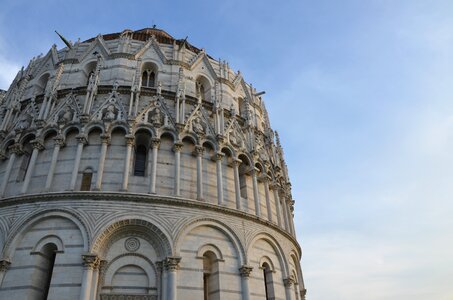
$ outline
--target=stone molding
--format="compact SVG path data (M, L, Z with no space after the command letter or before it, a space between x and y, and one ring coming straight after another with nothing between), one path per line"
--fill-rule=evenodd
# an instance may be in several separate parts
M35 194L16 196L4 198L0 201L0 208L10 206L27 203L32 203L44 201L47 202L54 200L98 200L121 201L147 203L165 204L171 206L188 207L215 211L227 215L231 215L235 216L264 225L269 228L276 231L292 242L295 246L298 252L301 253L301 249L296 239L290 233L279 227L274 223L264 219L260 218L253 214L242 211L236 209L200 201L179 197L159 195L149 194L138 194L127 192L112 192L92 191L86 192L75 191L71 192L57 192L42 194Z

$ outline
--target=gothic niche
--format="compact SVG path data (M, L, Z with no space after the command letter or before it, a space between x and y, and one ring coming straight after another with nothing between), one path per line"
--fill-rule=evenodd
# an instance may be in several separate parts
M58 122L60 124L66 124L72 121L73 119L74 114L72 109L68 104L60 114L59 113Z
M161 109L160 104L159 106L156 102L154 109L150 110L150 111L148 114L148 122L152 123L154 127L160 127L162 124L162 118L163 118Z
M204 135L205 133L205 125L201 118L200 113L199 113L195 115L191 122L191 127L192 131L199 135Z
M102 115L102 119L107 122L111 122L115 120L116 120L117 112L117 110L113 104L109 104L104 110Z

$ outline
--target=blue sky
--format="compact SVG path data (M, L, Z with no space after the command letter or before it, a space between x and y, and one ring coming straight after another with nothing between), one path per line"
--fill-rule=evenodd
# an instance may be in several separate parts
M206 49L212 57L225 59L259 90L266 90L265 100L273 127L280 132L292 181L298 237L303 249L302 266L310 300L343 299L353 300L374 299L453 300L453 65L453 0L387 0L209 1L47 1L0 0L0 88L6 89L19 68L35 55L47 52L53 43L63 47L54 32L55 28L70 40L86 39L101 33L117 32L126 28L139 29L155 24L177 38L189 37L190 43Z

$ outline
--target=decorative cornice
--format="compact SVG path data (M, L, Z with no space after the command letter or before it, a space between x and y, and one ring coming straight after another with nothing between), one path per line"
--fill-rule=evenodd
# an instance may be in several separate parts
M227 215L231 215L261 224L279 233L292 242L298 251L301 258L301 249L296 239L290 233L279 227L274 223L270 222L255 215L241 211L236 209L200 201L193 199L171 196L125 192L88 191L72 191L70 192L54 192L7 197L3 198L0 202L0 208L27 203L46 202L64 200L84 200L109 201L118 201L135 202L145 204L162 204L172 206L187 207L199 209L215 211Z

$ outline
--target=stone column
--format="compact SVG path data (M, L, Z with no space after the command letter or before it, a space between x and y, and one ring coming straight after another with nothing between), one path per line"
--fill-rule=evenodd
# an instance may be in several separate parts
M76 136L76 139L78 143L77 147L76 156L74 160L74 164L70 185L70 190L74 190L76 185L77 179L80 163L81 158L84 145L85 145L89 142L87 142L87 138L85 134L80 134Z
M29 162L27 170L22 188L21 193L26 193L31 180L31 179L34 169L39 151L43 150L44 148L43 141L36 139L30 142L33 148L32 154Z
M242 294L242 300L249 300L250 296L249 287L249 281L250 273L252 272L253 268L253 267L245 265L243 265L239 270L241 276Z
M6 189L12 169L13 166L17 155L19 155L23 153L23 152L22 148L20 144L16 143L9 147L11 154L7 165L2 184L0 188L0 196L3 197L5 193Z
M93 273L95 269L99 266L99 259L97 255L91 254L84 254L86 255L82 255L83 265L84 268L83 273L81 290L80 295L80 300L88 300L91 294L92 290L92 285Z
M102 185L102 181L106 157L108 146L110 143L110 136L102 133L101 138L101 151L99 160L98 165L96 181L95 186L95 190L101 190Z
M202 166L202 162L204 150L205 149L201 146L195 146L195 153L197 161L197 199L199 200L203 200L203 186L202 171L203 173Z
M129 176L130 170L130 162L131 158L132 150L135 140L133 135L127 135L125 136L127 145L125 161L123 175L122 191L127 191L128 187Z
M179 142L176 142L173 147L173 151L175 152L175 190L174 192L176 196L180 196L180 157L181 151L183 144Z
M284 280L285 289L286 295L286 300L295 300L295 293L293 285L294 285L295 281L293 277L291 276L285 279Z
M223 153L219 152L214 155L214 159L216 160L217 183L217 191L218 201L218 205L223 205L223 187L222 168L222 160L225 155Z
M53 139L54 141L54 147L53 151L52 158L46 181L45 189L46 191L50 191L53 179L57 161L60 149L60 148L64 146L64 140L63 136L59 135Z
M157 163L158 151L160 143L160 139L156 138L151 139L152 155L152 163L150 173L150 188L149 192L155 194L156 192L156 181Z
M273 191L276 208L277 219L277 223L279 227L282 227L281 212L279 194L278 189L278 185L275 183L274 182L271 186L271 187Z
M289 232L290 232L288 216L287 210L288 210L285 197L284 194L282 198L283 216L285 226L285 230Z
M257 176L256 172L257 174L258 169L254 167L252 167L251 174L252 172L253 191L254 195L255 209L256 216L260 217L261 216L260 205L260 200L258 188Z
M0 260L0 287L1 287L3 280L4 277L8 268L10 267L11 263L8 259L4 259Z
M161 261L156 261L156 266L157 276L156 280L157 292L158 296L157 300L163 300L162 288L163 266L163 262Z
M241 194L240 187L239 170L239 166L242 161L238 159L233 159L232 166L233 166L234 180L235 191L236 207L239 211L241 208Z
M165 261L165 266L167 273L167 300L176 300L177 298L177 271L179 267L179 263L181 259L181 257L167 257Z
M293 211L294 209L294 200L290 200L289 198L288 203L288 215L290 227L291 230L294 237L296 235L294 223Z
M95 300L99 299L99 296L101 292L101 288L105 281L105 277L106 267L108 263L108 261L106 260L100 260L98 270L98 277L97 279L95 288L93 289L91 294L95 296L91 299L94 300Z
M263 174L262 180L264 184L265 195L266 201L267 211L268 219L271 223L272 221L272 209L270 201L269 189L269 185L268 178L266 174Z

